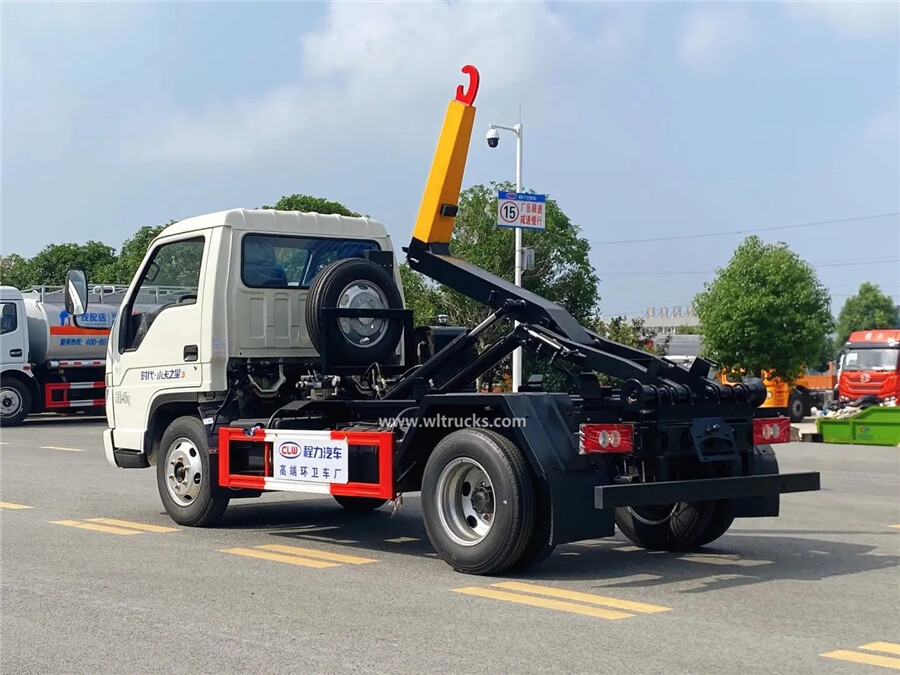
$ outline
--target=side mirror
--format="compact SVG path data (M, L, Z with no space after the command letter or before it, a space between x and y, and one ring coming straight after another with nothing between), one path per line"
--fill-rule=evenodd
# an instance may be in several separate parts
M76 317L84 314L86 310L88 302L87 298L88 292L87 280L83 271L77 270L69 270L67 274L65 289L65 309L71 315Z

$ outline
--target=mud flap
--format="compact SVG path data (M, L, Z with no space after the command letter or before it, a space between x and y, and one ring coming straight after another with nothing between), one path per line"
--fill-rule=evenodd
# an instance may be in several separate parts
M730 501L731 513L735 518L756 517L778 517L780 507L780 493L775 493L758 497L737 499ZM770 445L755 446L754 451L750 458L748 475L770 475L779 473L778 462L774 451Z

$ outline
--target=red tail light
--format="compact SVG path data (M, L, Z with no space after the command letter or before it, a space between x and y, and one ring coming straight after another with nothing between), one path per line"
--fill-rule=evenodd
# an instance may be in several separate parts
M753 419L753 439L755 445L790 442L791 433L790 420L786 418L775 418L771 419Z
M582 424L579 433L580 440L579 449L580 454L595 453L631 453L634 447L633 436L633 424Z

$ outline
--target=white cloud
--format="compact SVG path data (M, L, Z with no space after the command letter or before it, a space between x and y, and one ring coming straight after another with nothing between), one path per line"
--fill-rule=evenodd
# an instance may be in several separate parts
M149 162L177 162L244 161L265 152L301 147L306 156L338 151L349 152L354 143L381 143L399 149L423 132L430 142L447 101L454 97L456 86L467 79L459 69L469 62L479 67L482 84L476 106L483 104L515 114L523 99L530 119L558 108L559 85L553 75L562 71L587 74L578 86L595 86L598 71L608 68L640 43L641 32L633 17L625 18L604 8L590 8L601 17L600 29L588 34L571 16L546 3L330 3L322 24L300 36L300 70L297 79L266 92L209 104L203 109L158 112L133 120L122 133L128 139L124 152L129 158Z
M828 1L816 2L789 2L786 6L791 13L800 18L825 22L838 31L850 37L897 36L900 31L900 5L895 2L884 2L865 0L850 0L841 2Z
M895 146L900 140L900 114L896 111L882 113L875 116L870 119L863 129L861 136L862 140L876 144L893 143Z
M704 7L691 11L684 23L677 49L678 56L683 64L694 71L709 74L718 74L724 71L730 59L750 47L755 42L753 27L743 11L732 7Z

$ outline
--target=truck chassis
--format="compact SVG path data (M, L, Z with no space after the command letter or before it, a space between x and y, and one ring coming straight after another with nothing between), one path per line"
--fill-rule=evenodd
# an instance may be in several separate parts
M320 358L308 363L253 364L231 357L227 368L232 386L222 398L201 402L199 413L168 418L155 443L159 491L167 511L178 523L200 526L216 523L232 497L253 497L269 490L330 494L348 510L370 510L390 500L399 508L403 493L419 491L426 530L439 556L456 570L475 575L533 566L562 543L614 535L616 526L640 547L680 551L706 545L726 532L735 518L778 516L781 493L819 490L818 472L780 474L772 445L790 440L789 419L760 408L767 390L758 378L727 386L707 377L715 364L699 358L688 369L649 353L608 340L578 323L563 307L451 255L450 240L474 116L479 74L467 65L470 83L450 102L407 255L410 268L485 305L489 315L475 327L413 328L412 312L387 301L358 307L339 306L332 291L359 273L362 292L386 300L399 295L392 284L395 261L391 252L369 251L361 258L338 260L319 271L307 295L307 326ZM478 393L473 384L520 346L538 355L569 378L574 394L546 392L537 381L514 393ZM296 384L299 394L265 414L245 416L236 392L258 369L308 371ZM389 326L402 348L400 358L368 358L361 342L353 352L342 341L348 323ZM117 466L147 466L148 457L115 450ZM307 477L303 457L319 459L314 470L330 473ZM603 386L596 375L603 372L622 383L618 387ZM486 424L459 425L458 420L488 420Z

